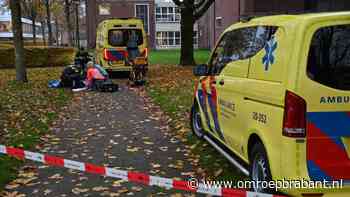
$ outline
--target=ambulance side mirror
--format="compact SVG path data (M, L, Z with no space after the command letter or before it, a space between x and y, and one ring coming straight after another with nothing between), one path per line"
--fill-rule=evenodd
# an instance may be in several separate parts
M208 65L204 64L199 64L201 65L197 65L195 68L194 66L193 73L196 77L197 76L207 76L208 74Z

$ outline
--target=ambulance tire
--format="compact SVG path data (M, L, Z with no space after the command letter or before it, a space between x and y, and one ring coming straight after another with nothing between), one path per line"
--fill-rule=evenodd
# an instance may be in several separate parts
M252 188L254 192L267 193L276 193L275 188L269 188L268 186L270 181L272 181L272 177L269 164L268 158L264 146L261 142L257 142L253 147L251 150L250 159L250 179L255 182L254 187L255 188Z
M205 131L203 127L200 112L199 105L195 102L192 107L191 114L191 126L193 134L197 136L198 138L203 139L204 135L205 135Z

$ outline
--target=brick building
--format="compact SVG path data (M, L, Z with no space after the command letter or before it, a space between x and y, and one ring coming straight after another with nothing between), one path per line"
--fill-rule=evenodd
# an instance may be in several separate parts
M96 28L99 22L105 19L112 18L138 17L143 19L145 24L145 28L149 35L150 47L158 49L179 48L181 43L180 26L180 15L179 10L171 0L88 0L86 8L87 10L87 28L88 46L91 48L95 47L96 33ZM220 34L229 26L234 23L239 21L241 17L248 16L259 16L275 14L287 14L311 12L350 10L350 0L284 0L282 4L280 0L216 0L204 16L194 25L195 37L195 47L202 48L212 48Z
M279 0L216 0L206 14L202 17L198 23L199 35L199 48L211 48L215 45L216 39L221 35L222 31L232 24L239 21L241 17L248 16L259 16L275 14L289 14L311 12L337 11L350 10L350 0L284 0L283 2Z
M155 0L156 10L155 12L156 16L156 22L155 20L156 28L156 38L155 49L172 49L181 47L181 26L180 22L181 18L180 8L175 5L172 0ZM196 23L194 26L194 47L198 49L198 27Z
M153 49L155 41L155 16L154 11L155 9L154 0L88 0L86 8L87 10L87 28L88 48L95 48L96 36L96 29L98 24L102 21L106 19L114 18L118 18L135 17L143 19L146 31L148 35L150 45Z

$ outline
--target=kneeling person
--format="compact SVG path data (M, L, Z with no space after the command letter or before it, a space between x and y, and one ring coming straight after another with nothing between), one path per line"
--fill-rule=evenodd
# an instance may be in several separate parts
M99 85L101 85L108 77L108 73L101 67L96 65L91 61L87 63L87 73L86 84L89 89L94 89L92 90L98 89Z

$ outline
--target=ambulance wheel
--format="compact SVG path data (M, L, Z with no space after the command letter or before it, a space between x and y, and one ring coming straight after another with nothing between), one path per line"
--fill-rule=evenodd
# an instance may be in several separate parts
M194 104L191 111L191 125L192 131L198 138L202 139L204 137L205 131L203 128L202 119L201 121L201 116L198 104L196 103L194 103Z
M251 162L250 169L250 177L253 182L254 180L254 184L252 189L256 192L265 193L271 193L275 191L274 187L273 189L268 187L269 183L272 179L272 177L267 156L266 151L262 143L261 142L257 142L253 147L251 151L250 158Z

